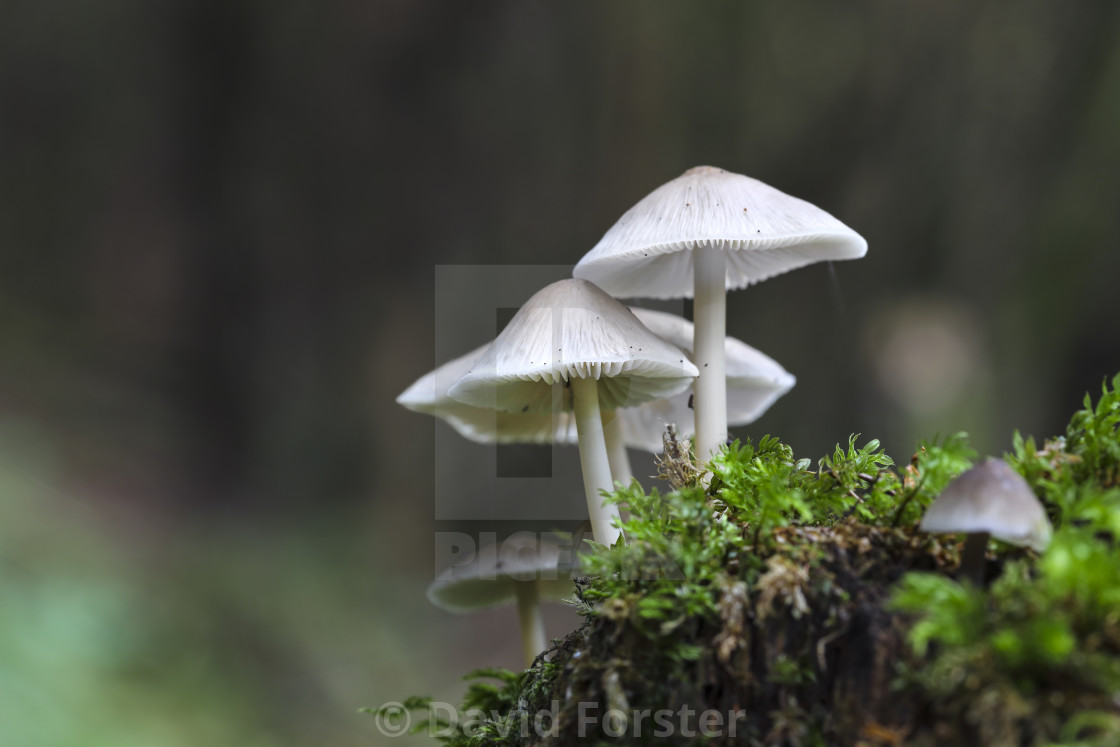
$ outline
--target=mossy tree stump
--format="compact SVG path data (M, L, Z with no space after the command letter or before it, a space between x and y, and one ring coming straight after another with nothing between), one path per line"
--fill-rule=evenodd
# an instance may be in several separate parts
M985 589L954 579L960 548L957 538L922 534L915 529L926 505L977 457L962 434L924 445L901 470L873 441L857 448L855 437L815 465L772 437L729 448L711 462L711 484L704 488L684 449L671 443L661 467L673 490L646 494L636 483L611 497L629 507L625 543L586 553L574 600L586 622L539 657L527 672L486 671L501 684L473 683L459 715L484 712L485 717L436 723L444 740L457 745L627 743L651 742L768 745L1120 745L1120 379L1118 375L1095 406L1088 397L1064 434L1039 445L1015 434L1008 463L1028 480L1057 530L1043 555L993 542L988 549ZM411 699L410 707L425 708L425 699Z

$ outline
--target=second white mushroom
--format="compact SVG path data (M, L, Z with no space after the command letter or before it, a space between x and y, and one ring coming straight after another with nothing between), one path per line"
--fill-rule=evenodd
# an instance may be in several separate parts
M682 351L648 330L631 311L588 281L572 279L555 282L535 294L519 311L467 373L449 391L449 396L471 405L515 413L549 412L560 409L574 411L584 484L595 541L613 545L620 536L617 507L604 505L602 493L613 488L601 410L625 407L682 392L689 387L699 371Z

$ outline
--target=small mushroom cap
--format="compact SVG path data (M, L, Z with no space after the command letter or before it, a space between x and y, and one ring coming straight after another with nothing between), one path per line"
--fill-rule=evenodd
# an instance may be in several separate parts
M629 209L576 266L572 275L592 281L617 297L687 298L693 296L692 248L708 244L727 250L727 289L737 289L818 261L862 258L868 249L864 238L822 209L752 178L709 166L699 166L658 188Z
M685 390L699 371L680 349L671 345L646 328L631 311L590 282L570 278L553 283L531 297L471 368L449 391L449 396L464 403L515 413L537 413L571 409L570 388L558 388L555 404L553 385L573 378L597 379L600 407L607 409L630 406Z
M465 374L489 346L484 345L441 366L417 380L396 399L397 403L413 411L438 417L446 421L463 437L479 443L575 443L577 438L574 418L570 412L515 413L497 412L490 408L477 407L460 402L448 396L448 389Z
M728 424L733 426L744 425L754 422L778 399L794 386L797 379L774 360L738 339L729 336L725 340ZM629 446L659 454L663 447L661 435L667 423L676 423L682 436L690 435L695 431L693 410L689 407L690 393L686 391L680 394L646 403L638 407L619 411L624 439ZM633 312L652 332L692 355L693 326L691 322L677 315L648 309L632 308Z
M450 567L441 572L428 588L427 595L433 605L452 612L461 613L503 605L515 601L518 584L536 581L541 598L562 600L574 594L574 556L570 541L563 541L555 536L521 532L508 537L500 543L483 546L469 563Z
M1030 547L1041 553L1050 542L1051 527L1046 512L1026 481L1002 460L990 458L956 477L929 506L920 524L921 531L936 533L988 533L997 539L1013 545Z

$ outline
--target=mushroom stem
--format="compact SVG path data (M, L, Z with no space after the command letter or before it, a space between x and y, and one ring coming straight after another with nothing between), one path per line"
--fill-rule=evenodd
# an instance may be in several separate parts
M547 646L544 623L540 603L539 590L537 580L516 582L515 587L524 659L526 668L530 667L535 659Z
M612 524L612 520L620 517L616 505L604 505L602 491L612 491L613 484L598 399L598 383L596 379L571 377L570 381L585 492L595 541L609 546L614 544L621 534L620 530Z
M986 564L986 551L988 542L990 538L990 533L984 532L968 534L962 550L960 564L958 570L958 578L971 580L979 588L984 587Z
M725 361L726 315L726 253L710 243L694 249L694 339L693 343L694 361L700 373L694 384L694 402L697 458L702 462L709 460L725 442L727 437L727 405Z
M617 415L617 410L607 410L602 412L603 427L610 468L613 480L620 483L624 486L628 486L633 478L633 474L621 426L621 420Z

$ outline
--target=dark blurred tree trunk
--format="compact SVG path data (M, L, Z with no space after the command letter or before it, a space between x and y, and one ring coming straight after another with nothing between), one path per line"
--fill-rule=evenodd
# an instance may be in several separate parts
M175 67L184 74L175 137L178 159L174 166L184 222L194 238L184 262L189 290L176 364L183 388L182 407L191 424L188 470L198 499L226 499L244 488L252 427L252 361L256 351L255 315L259 300L249 234L229 192L238 182L230 177L237 165L235 149L236 129L245 118L244 110L252 80L253 27L247 10L241 2L209 1L183 4L179 21L171 28L175 35L168 40L175 52Z

